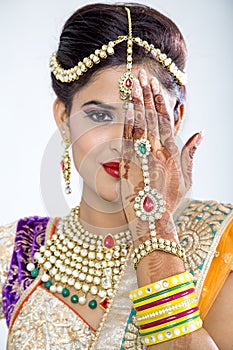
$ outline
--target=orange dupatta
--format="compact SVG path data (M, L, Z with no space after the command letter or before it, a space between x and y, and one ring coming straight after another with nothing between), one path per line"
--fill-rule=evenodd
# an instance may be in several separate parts
M219 292L232 269L233 259L233 219L225 229L217 248L216 252L203 286L199 301L199 307L202 320L204 319L214 302Z

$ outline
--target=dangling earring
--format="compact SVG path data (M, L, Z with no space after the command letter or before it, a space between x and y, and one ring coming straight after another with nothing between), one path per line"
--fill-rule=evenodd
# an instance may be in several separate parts
M66 190L65 188L66 194L71 194L70 180L71 170L71 159L69 153L70 142L68 138L64 138L63 141L65 146L64 150L64 154L63 154L61 163L61 167L63 174L66 186Z

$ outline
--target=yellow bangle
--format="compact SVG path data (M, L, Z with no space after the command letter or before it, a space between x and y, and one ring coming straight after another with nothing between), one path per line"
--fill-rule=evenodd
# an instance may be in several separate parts
M194 292L192 295L193 297L189 299L185 299L181 300L177 303L176 304L168 303L168 305L164 305L164 308L155 308L149 309L150 313L137 313L136 318L136 322L138 326L144 325L145 324L149 322L152 322L156 320L164 318L164 317L172 315L176 313L179 313L194 307L197 306L197 300L196 295Z
M129 295L130 298L133 302L143 297L165 290L186 282L190 282L193 281L193 277L189 271L184 272L176 275L170 276L161 280L155 282L137 289L130 292Z
M192 288L194 292L194 286L193 282L186 282L186 283L179 285L173 287L167 290L147 296L137 300L137 301L133 302L133 306L137 311L141 311L140 309L151 307L149 305L153 306L157 306L155 305L150 305L155 302L158 304L161 304L170 301L171 297L174 301L174 299L184 296L182 295ZM149 306L147 307L145 306L147 305Z
M186 321L189 319L193 318L198 317L200 316L200 312L198 309L197 311L190 313L189 314L179 318L169 321L167 321L163 322L163 320L159 320L160 324L150 327L143 329L139 329L139 333L140 335L144 335L151 332L155 332L161 329L162 328L167 327L171 326L170 327L174 326L178 323Z
M201 328L202 326L202 321L199 316L196 319L190 320L183 323L178 323L172 327L165 329L164 328L157 332L147 335L142 336L143 343L147 346L154 345L160 343L177 338L195 331Z

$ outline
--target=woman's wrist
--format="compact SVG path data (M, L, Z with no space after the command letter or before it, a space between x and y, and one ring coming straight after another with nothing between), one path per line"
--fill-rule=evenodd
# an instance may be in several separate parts
M176 253L166 251L166 244L164 244L165 248L163 252L160 247L156 248L153 251L147 250L145 256L140 257L139 262L135 264L137 272L138 281L139 287L156 281L165 277L185 271L184 261L182 259L185 257L180 256ZM156 244L160 239L169 241L176 246L178 252L180 245L174 221L171 215L166 212L161 219L156 222L153 232L157 232L152 235L147 223L142 222L140 219L135 219L128 224L132 234L134 247L134 252L141 253L140 247L150 241L152 244Z
M155 227L153 231L157 232L156 233L156 237L165 239L176 242L178 245L179 241L173 217L168 213L166 212L160 220L155 221ZM143 242L151 238L149 226L147 222L142 222L140 219L135 217L133 221L132 219L128 224L129 230L131 231L134 247L135 248L136 248Z

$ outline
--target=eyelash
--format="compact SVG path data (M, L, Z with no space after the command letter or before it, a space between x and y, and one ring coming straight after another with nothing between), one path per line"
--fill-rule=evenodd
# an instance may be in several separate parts
M97 110L92 110L94 111L86 112L85 111L86 116L90 118L95 122L99 123L104 122L108 122L113 121L113 117L109 112ZM107 121L105 118L101 120L102 119L98 119L101 115L104 116L108 116L109 119Z

